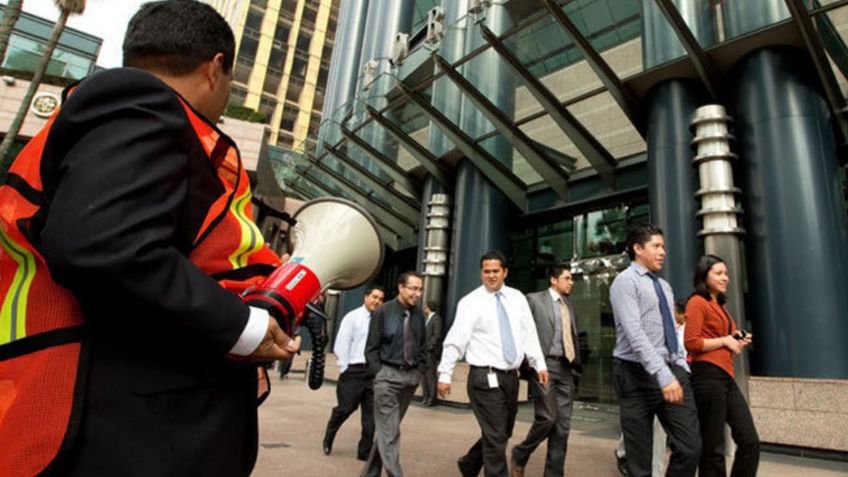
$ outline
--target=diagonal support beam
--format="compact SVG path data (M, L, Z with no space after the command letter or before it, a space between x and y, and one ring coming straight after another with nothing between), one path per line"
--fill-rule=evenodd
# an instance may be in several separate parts
M310 157L310 164L327 175L344 191L363 205L367 204L366 209L377 219L399 235L406 237L411 236L414 232L415 223L404 217L397 212L377 201L368 194L363 192L348 180L319 161ZM308 171L298 171L303 175Z
M625 85L609 65L565 13L559 6L556 0L543 0L544 5L556 20L568 33L575 45L601 82L636 129L644 138L643 119L638 99L629 87ZM489 44L500 43L498 37L481 23L481 30L484 37Z
M340 161L346 166L357 173L362 180L374 191L384 191L393 199L391 203L399 212L409 217L413 217L417 220L420 213L420 203L416 200L408 197L395 190L391 183L385 183L365 168L325 141L323 144L328 153Z
M616 189L615 159L603 146L558 100L548 88L524 67L520 60L498 40L489 44L511 68L516 74L523 84L571 141L610 188Z
M822 41L802 0L784 0L794 22L800 33L807 50L810 55L826 96L834 113L843 141L848 140L848 125L844 116L844 111L846 107L846 102L843 96L824 50Z
M317 180L308 176L305 172L301 172L295 180L290 183L291 188L310 200L316 198L294 184L299 180L304 180L332 198L338 195L324 185L324 184ZM384 242L393 250L397 250L399 247L398 235L381 221L379 217L375 216L375 221L378 223L379 231Z
M722 83L721 75L716 67L708 57L681 15L678 9L672 2L672 0L655 0L658 7L666 18L686 51L706 89L714 101L718 101L720 97L719 92L719 87Z
M345 127L340 125L343 136L379 164L384 171L389 175L396 184L416 197L420 196L421 190L421 186L420 182L412 178L395 162L367 142Z
M453 181L450 173L439 161L435 156L387 118L370 106L366 105L366 109L370 117L379 124L402 146L420 163L422 167L445 187L449 189L453 187Z
M439 55L432 55L437 66L465 95L487 118L522 156L564 202L569 202L568 185L569 174L553 159L513 123L511 119L461 74L447 61Z
M469 136L445 116L426 99L403 83L399 81L398 86L401 91L409 100L420 108L424 115L446 135L474 165L489 180L512 202L526 214L528 208L525 185L510 170L479 145Z

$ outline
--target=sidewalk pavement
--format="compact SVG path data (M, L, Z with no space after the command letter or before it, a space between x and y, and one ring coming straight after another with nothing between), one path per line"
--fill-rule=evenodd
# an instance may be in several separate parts
M351 416L338 433L330 456L323 455L321 443L328 418L335 403L335 383L327 382L317 391L309 390L302 373L294 373L285 380L272 382L272 394L259 410L260 440L259 453L253 477L299 476L306 477L337 477L358 476L363 463L355 458L360 428L358 412ZM441 406L426 408L414 401L403 421L401 428L401 464L407 477L458 476L456 461L481 434L470 409ZM618 437L618 415L593 409L589 406L581 406L574 411L566 465L566 476L619 477L613 453ZM758 476L832 477L848 475L848 463L763 453ZM522 404L520 408L509 450L527 434L534 413L531 404ZM543 444L532 456L526 468L526 477L542 477L545 449Z

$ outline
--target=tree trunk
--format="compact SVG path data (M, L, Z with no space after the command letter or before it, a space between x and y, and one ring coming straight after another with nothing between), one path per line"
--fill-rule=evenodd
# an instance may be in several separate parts
M3 62L4 61L9 40L11 33L21 13L23 0L9 0L4 10L2 20L0 20L0 66Z
M4 182L8 170L11 163L14 158L9 156L9 150L21 128L24 120L28 112L35 93L46 71L52 56L54 50L64 29L65 25L70 14L68 10L63 9L60 16L56 22L53 29L45 51L36 70L26 93L20 104L18 111L3 140L0 144L0 183Z

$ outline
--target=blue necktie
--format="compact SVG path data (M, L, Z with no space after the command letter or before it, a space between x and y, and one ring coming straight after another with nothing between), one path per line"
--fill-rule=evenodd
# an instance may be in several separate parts
M500 291L495 293L497 301L497 308L503 356L508 363L514 363L517 355L508 316L505 308L502 302L502 297L503 295Z
M673 318L669 308L668 304L657 275L653 273L648 273L648 275L652 280L655 291L659 300L659 306L663 321L663 325L666 345L672 355L677 354L678 346Z

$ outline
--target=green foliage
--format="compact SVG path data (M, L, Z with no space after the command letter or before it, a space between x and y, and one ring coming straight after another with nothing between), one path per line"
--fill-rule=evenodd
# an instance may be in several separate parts
M242 120L255 123L266 123L267 119L267 114L256 111L248 107L230 104L228 105L223 114L226 117Z

